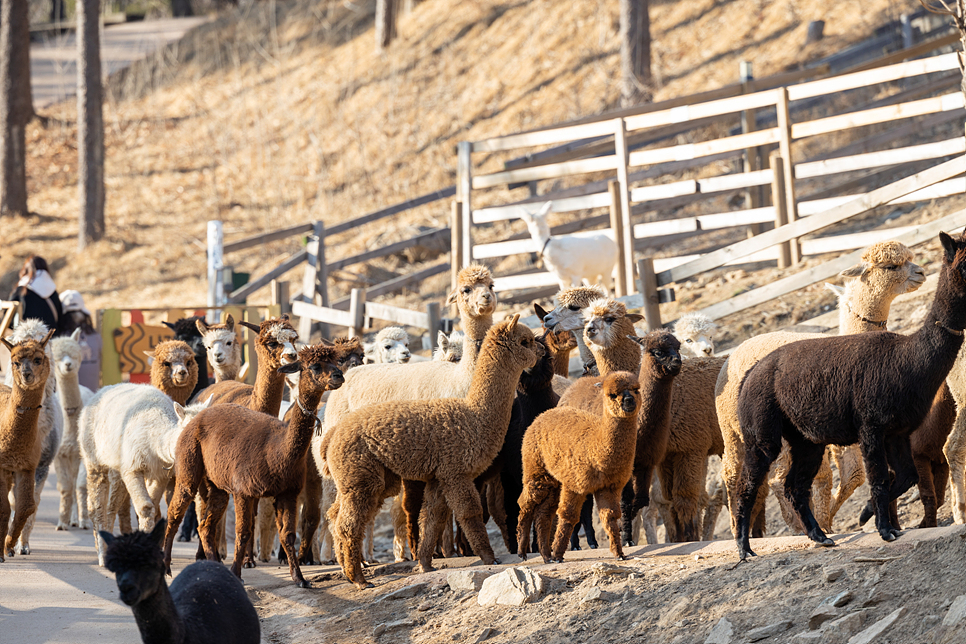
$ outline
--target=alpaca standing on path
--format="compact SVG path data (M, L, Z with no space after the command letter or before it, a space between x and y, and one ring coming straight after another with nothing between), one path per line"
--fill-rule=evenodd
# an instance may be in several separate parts
M160 547L167 523L161 519L150 533L138 531L116 537L105 530L98 535L107 544L106 567L115 574L120 600L132 608L144 644L258 644L260 640L260 621L242 583L221 564L207 561L198 561L186 567L168 588L165 578L165 566Z
M398 493L402 479L425 482L424 504L420 516L418 552L421 571L432 571L432 558L446 518L448 504L466 534L471 547L487 565L496 562L482 520L482 509L474 481L491 463L503 445L508 428L515 390L523 370L535 366L535 339L530 329L518 324L519 314L498 324L488 332L479 353L476 371L469 391L464 398L390 402L360 409L347 415L327 435L322 445L325 456L322 475L332 474L340 496L329 512L341 564L348 579L360 589L369 586L362 573L361 560L362 536L366 526L372 521L383 500Z
M44 349L54 331L50 330L42 342L26 340L15 346L4 338L0 340L11 352L10 370L13 377L13 388L0 385L0 545L0 562L4 561L4 554L14 556L14 547L28 518L34 514L37 502L34 494L35 472L41 458L42 442L38 434L38 422L44 396L44 390L50 371L50 363ZM16 504L12 528L8 531L11 511L8 494L14 490Z
M741 560L752 554L749 541L750 516L760 486L781 449L784 436L791 448L791 463L784 487L811 540L823 545L834 545L817 523L809 506L811 482L821 465L826 444L859 444L872 490L877 529L884 540L891 541L901 534L889 517L889 504L918 480L911 452L909 435L924 421L936 394L948 374L963 343L963 329L966 325L966 240L939 233L943 254L936 296L922 327L909 337L886 332L805 340L788 344L772 352L748 372L738 398L738 414L745 447L745 471L738 501L738 532L736 539ZM890 485L889 466L896 474Z

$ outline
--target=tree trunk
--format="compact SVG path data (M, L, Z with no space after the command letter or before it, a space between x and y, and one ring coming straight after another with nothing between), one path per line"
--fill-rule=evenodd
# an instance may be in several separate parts
M100 0L80 0L76 6L78 25L78 156L79 218L79 248L83 249L88 243L102 238L105 230L104 219L104 151L103 98L99 34Z
M651 59L651 45L649 13L649 0L619 0L620 16L621 60L621 106L627 107L651 100L652 92Z
M175 17L186 17L194 15L193 9L190 0L171 0L172 15Z
M30 83L28 0L1 0L0 5L0 214L27 214L26 163L26 126L33 117L32 94Z
M377 50L381 51L387 48L396 35L396 27L395 22L397 0L377 0L376 6L375 25Z

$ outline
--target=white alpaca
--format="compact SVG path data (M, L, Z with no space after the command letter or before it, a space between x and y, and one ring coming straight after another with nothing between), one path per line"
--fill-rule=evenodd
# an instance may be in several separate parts
M50 345L59 401L65 422L63 437L55 458L55 464L60 502L57 530L67 530L69 525L86 529L90 528L87 505L87 483L86 470L83 466L78 439L78 430L81 411L94 394L90 389L79 384L79 370L82 362L83 350L79 343L80 329L76 329L70 337L59 337L51 340Z
M438 331L437 347L433 354L433 360L446 362L459 363L462 358L465 340L465 334L461 331L454 331L448 337L444 332Z
M396 326L390 326L379 331L372 343L366 343L365 350L366 364L375 364L408 363L411 358L409 343L410 339L407 333L403 328Z
M40 497L53 461L59 447L64 425L63 414L58 400L56 378L49 376L46 382L42 408L38 421L38 438L42 443L41 459L35 473L35 485L34 490L36 507L39 507ZM49 331L45 324L37 319L24 319L7 339L15 345L28 339L42 342ZM27 519L14 550L16 554L26 555L30 554L29 538L33 527L37 511ZM7 371L5 384L12 387L13 381L12 370ZM51 358L51 344L48 343L45 352ZM11 514L11 523L15 518ZM13 499L12 491L9 498Z
M216 383L226 380L237 380L242 366L242 344L236 333L233 317L228 313L225 323L207 326L200 320L196 320L196 325L206 348L208 361L214 371Z
M160 499L166 488L175 462L175 448L180 433L191 418L209 405L212 398L185 408L151 385L124 383L103 388L94 395L82 412L79 433L81 451L88 473L89 509L93 525L99 565L103 566L106 546L98 536L100 530L112 531L113 526L108 524L107 508L111 474L119 475L133 503L141 530L151 530L160 511Z
M674 326L673 333L681 344L681 357L709 357L714 355L714 335L718 329L717 325L707 316L699 313L688 313L679 318Z
M601 231L565 235L551 236L546 217L550 210L552 202L547 202L538 213L532 214L524 210L521 214L521 218L526 224L533 240L539 249L538 253L547 269L556 276L561 290L586 283L590 285L599 281L609 290L613 290L613 282L612 278L618 254L618 247L610 231Z

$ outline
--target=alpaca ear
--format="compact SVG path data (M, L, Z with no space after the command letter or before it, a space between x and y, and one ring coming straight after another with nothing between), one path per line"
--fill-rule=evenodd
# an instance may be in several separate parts
M514 314L509 323L507 329L509 331L514 331L516 327L520 317L519 313Z
M645 346L645 342L644 338L641 337L636 335L627 335L626 337L632 340L638 344L643 347Z
M174 331L175 331L175 325L166 321L163 321L162 323L171 330Z
M534 306L534 311L539 320L543 322L544 318L548 315L548 312L541 306L537 303L534 303L533 308Z
M143 353L150 358L155 358L156 354L154 350L144 350Z
M869 268L869 263L863 261L838 273L841 277L852 278L858 278L865 274Z
M206 334L208 330L208 328L203 321L199 319L194 322L198 331L202 336Z
M286 364L281 366L277 369L278 373L291 374L300 372L302 369L300 362L296 361L296 362Z
M437 343L440 348L444 350L448 349L449 343L449 339L443 331L438 331L437 339Z
M206 409L210 407L214 397L212 393L203 404L202 406L202 410Z
M230 313L226 315L226 320L225 322L227 330L234 331L235 322L232 315Z
M260 333L261 330L259 326L245 321L239 321L239 324L248 329L256 333Z
M845 294L845 289L834 284L826 282L825 287L838 297L840 297Z
M458 289L454 289L447 297L446 301L446 305L452 305L457 303Z
M602 389L602 382L596 382L598 383L594 383L594 387L599 388L597 389Z
M81 333L81 329L79 326L78 328L74 330L70 336L70 339L74 341L79 341Z
M331 347L336 346L332 342L324 338L321 338L319 343L318 346L329 347Z
M45 347L53 336L56 331L56 329L51 329L46 335L41 342L41 347Z
M156 524L150 534L150 536L160 547L163 543L167 524L166 519L162 518Z
M13 351L15 345L11 343L8 339L9 338L0 338L0 341L8 350Z
M114 542L116 538L112 533L102 530L97 532L103 542L108 546L109 546Z
M955 256L957 249L956 242L945 232L939 232L939 238L945 252L946 261L951 263Z
M178 417L180 422L184 421L186 414L185 408L180 404L178 402L174 402L174 408L175 412Z
M644 316L640 314L626 314L626 318L632 322L632 324L636 324L644 319Z

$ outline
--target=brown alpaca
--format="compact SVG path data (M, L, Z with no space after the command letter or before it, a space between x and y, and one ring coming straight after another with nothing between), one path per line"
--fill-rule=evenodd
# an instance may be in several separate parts
M539 415L525 434L522 448L524 488L520 498L520 519L517 531L518 555L526 561L530 534L535 512L539 513L536 526L538 546L545 562L561 562L575 525L578 521L585 496L591 494L596 498L601 520L609 537L611 553L619 559L624 559L619 536L620 494L631 475L634 462L641 392L638 377L631 372L611 372L603 381L601 394L603 415L599 416L570 407L557 407ZM558 519L552 554L550 548L551 516L556 509Z
M188 505L202 486L208 489L207 511L198 526L207 559L219 561L214 529L227 507L229 494L233 495L236 506L236 540L232 571L240 578L244 555L253 536L255 510L258 498L275 497L276 521L283 547L287 554L292 579L301 587L309 587L301 573L295 551L296 502L305 480L306 460L312 434L318 425L316 412L324 391L337 388L345 381L337 365L339 353L331 346L318 345L303 348L298 355L298 361L278 368L283 373L301 372L292 422L288 425L271 416L237 405L218 405L199 413L185 429L179 438L176 450L177 464L176 491L167 515L169 521L165 536L165 561L169 574L173 539Z
M491 463L503 445L510 419L515 390L523 370L536 364L536 342L530 329L518 324L519 314L494 326L483 341L470 389L464 398L404 401L374 405L350 413L328 433L321 446L325 457L322 474L334 477L339 497L328 512L340 561L347 578L360 589L368 586L361 569L362 540L365 527L373 520L384 499L399 493L401 479L425 482L424 504L420 516L419 560L422 571L432 571L432 559L449 505L473 548L487 565L496 562L482 520L482 509L474 481Z
M4 546L0 553L0 562L4 562L4 552L13 555L13 547L19 538L27 519L36 509L34 494L34 475L41 458L42 443L38 438L37 427L47 379L50 373L50 362L44 350L53 333L52 329L41 342L28 339L14 346L4 338L0 340L11 352L10 368L13 374L13 388L0 385L0 543ZM12 488L15 496L15 514L12 528L7 535L11 509L8 497Z

